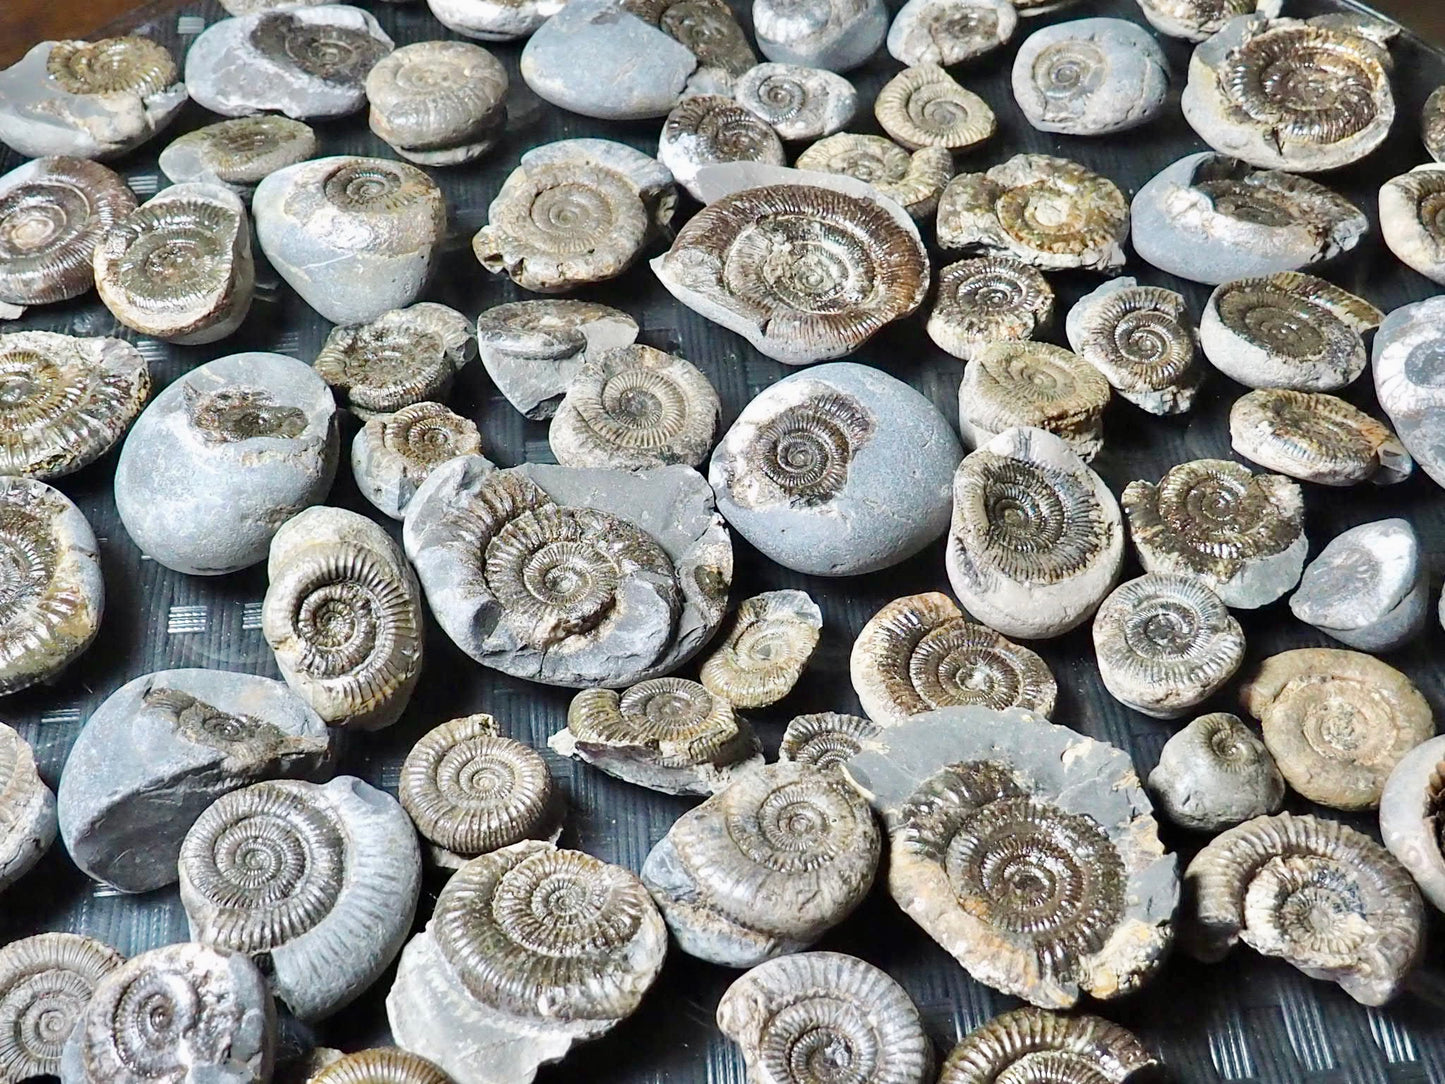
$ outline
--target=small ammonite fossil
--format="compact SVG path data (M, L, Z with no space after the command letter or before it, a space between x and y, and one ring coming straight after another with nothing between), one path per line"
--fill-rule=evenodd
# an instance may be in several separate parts
M1160 969L1171 945L1178 888L1176 860L1160 842L1149 799L1140 786L1127 753L1016 708L1001 712L979 706L938 709L881 729L843 769L883 816L890 835L889 890L897 904L979 981L1044 1008L1070 1008L1084 995L1108 1000L1135 991Z
M62 1050L100 980L121 965L123 957L108 945L89 937L63 932L47 932L13 941L0 948L0 1078L10 1083L59 1074Z
M264 115L229 119L188 132L170 143L160 154L158 164L163 173L174 183L197 182L222 185L248 200L259 182L271 173L312 157L318 148L316 134L310 126L283 116Z
M695 94L684 97L666 116L659 139L657 159L670 170L676 182L701 202L706 202L696 182L699 170L706 166L729 162L756 162L774 165L786 165L786 157L780 137L768 123L730 97L718 94Z
M1381 324L1373 343L1373 378L1378 401L1419 466L1438 483L1445 478L1445 391L1445 298L1435 297L1396 308Z
M945 66L957 64L993 51L1009 41L1018 24L1018 9L1010 0L909 0L895 14L886 39L887 49L892 56L910 68L930 65Z
M1180 939L1189 952L1207 963L1222 959L1240 941L1263 955L1282 958L1312 978L1336 982L1355 1000L1367 1005L1382 1005L1395 995L1422 951L1424 909L1420 895L1407 870L1377 842L1344 824L1309 815L1280 814L1252 819L1219 835L1200 851L1185 871L1186 909Z
M916 1006L902 987L880 969L856 957L834 952L799 952L760 964L733 982L719 1001L716 1018L721 1032L739 1046L751 1084L816 1084L831 1079L871 1084L925 1084L932 1080L933 1052Z
M1040 429L1016 428L1005 431L962 460L953 482L953 513L946 554L947 573L956 595L971 614L1005 635L1031 639L1057 636L1086 620L1117 581L1123 560L1124 532L1118 504L1101 478L1060 438Z
M148 399L151 384L147 360L132 344L116 338L84 338L41 331L29 331L0 336L0 475L22 475L49 480L77 471L102 456L119 440Z
M1077 354L1100 371L1120 395L1153 414L1167 415L1190 410L1204 374L1198 362L1199 340L1183 296L1165 288L1138 284L1132 277L1113 278L1079 300L1066 317L1066 331L1070 345Z
M469 43L452 41L426 41L403 46L379 60L366 76L365 87L370 106L369 123L373 132L409 161L432 166L455 165L481 157L496 145L508 119L505 102L509 82L505 66L484 48Z
M856 88L844 77L828 70L791 64L762 63L738 77L733 92L738 103L772 127L779 137L786 140L815 140L843 129L852 119L857 110L858 98Z
M1055 24L1030 34L1016 53L1011 79L1014 99L1035 130L1089 137L1136 128L1158 116L1168 99L1169 80L1167 59L1153 36L1135 22L1113 18L1088 18Z
M1263 738L1288 783L1305 798L1331 808L1351 811L1376 808L1391 770L1407 752L1436 733L1432 710L1413 683L1401 672L1368 654L1337 649L1309 648L1283 652L1265 659L1240 690L1242 708L1261 721Z
M1141 11L1150 24L1163 34L1197 43L1205 40L1223 28L1226 23L1237 16L1257 13L1273 18L1278 16L1283 5L1282 0L1138 0Z
M1288 601L1294 616L1353 648L1369 652L1391 651L1414 639L1424 630L1429 616L1428 570L1415 529L1406 519L1394 518L1365 523L1334 537L1303 571L1298 591Z
M1383 844L1409 872L1424 895L1438 909L1445 910L1445 847L1441 835L1442 800L1445 796L1445 735L1424 741L1404 756L1392 771L1383 790L1379 807L1379 824Z
M719 396L704 374L686 359L639 343L588 355L569 384L549 428L548 443L558 463L566 466L642 469L673 464L700 465L711 450L721 412Z
M1125 1084L1148 1071L1160 1069L1160 1063L1130 1031L1092 1014L1066 1016L1026 1007L1002 1014L969 1033L952 1050L945 1061L938 1084L1002 1084L1025 1080L1062 1084Z
M845 175L864 182L905 209L914 218L925 218L935 210L939 197L953 172L952 159L948 150L940 146L923 146L912 152L882 136L838 133L813 143L799 155L795 164L801 170Z
M863 742L877 733L880 727L860 716L831 712L795 716L787 725L779 745L778 760L801 763L824 769L839 767L860 751Z
M480 433L474 422L453 412L440 403L425 401L406 406L394 413L373 415L360 430L352 444L351 459L354 478L361 493L375 507L391 518L401 520L413 496L433 470L444 462L457 456L481 454Z
M1375 19L1369 28L1332 23L1327 19L1274 19L1257 15L1234 18L1193 52L1181 103L1185 119L1209 146L1263 168L1314 171L1338 168L1365 157L1385 139L1397 112L1389 76L1391 62L1385 44L1398 29Z
M942 67L930 64L907 68L884 85L875 99L874 112L879 124L894 141L906 148L940 147L950 151L968 150L990 138L997 130L996 117L985 101L953 80Z
M1214 833L1252 818L1278 812L1286 795L1285 780L1264 742L1236 716L1226 713L1212 713L1197 718L1165 742L1157 765L1148 777L1148 788L1167 817L1178 826Z
M750 724L735 713L730 702L698 683L673 676L645 680L621 692L600 688L580 691L569 706L566 727L549 738L549 746L561 755L575 757L628 782L670 794L711 794L725 787L737 773L762 763L761 746Z
M1107 690L1124 705L1156 718L1178 718L1217 692L1237 671L1244 657L1245 639L1240 625L1211 587L1195 577L1174 573L1148 573L1119 586L1104 600L1093 618L1092 633L1099 673Z
M1445 165L1433 163L1417 167L1386 182L1380 189L1378 205L1381 231L1389 248L1406 265L1436 283L1445 283Z
M1229 422L1232 447L1239 454L1263 467L1306 481L1333 486L1350 486L1367 480L1381 485L1405 481L1413 471L1413 461L1402 443L1388 427L1342 399L1332 395L1279 388L1261 388L1238 398L1230 409Z
M398 798L424 838L432 844L431 855L440 866L458 868L473 857L526 839L555 838L561 823L562 803L544 759L528 745L502 735L492 715L476 714L448 721L432 729L415 744L405 758L398 783Z
M1210 586L1229 607L1252 609L1269 604L1297 584L1309 545L1304 533L1303 494L1297 484L1277 474L1256 474L1235 462L1206 459L1176 465L1156 484L1138 480L1129 483L1121 498L1142 568L1149 572L1176 572L1197 577Z
M855 909L871 887L881 850L881 836L867 803L839 773L802 763L779 762L739 773L728 787L680 817L649 854L640 873L680 947L692 956L725 966L748 967L808 947Z
M475 356L471 321L453 308L430 302L423 302L383 313L367 323L333 328L312 365L351 410L363 419L396 411L419 402L442 399L451 388L454 376Z
M927 323L927 333L937 346L956 357L968 360L993 341L1029 340L1048 326L1053 316L1054 292L1040 271L1010 256L994 255L971 258L950 264L939 270L937 293Z
M1042 429L1064 440L1086 463L1103 448L1103 416L1111 397L1110 384L1099 370L1075 353L1050 344L1026 340L1004 340L984 344L967 362L958 393L960 429L966 444L979 448L1007 429L1021 426Z
M307 1078L305 1084L454 1084L453 1078L432 1062L416 1054L395 1047L382 1047L362 1050L341 1057Z
M850 662L851 681L865 713L878 725L887 726L936 708L977 704L996 709L1019 707L1047 718L1054 710L1058 687L1046 663L1033 651L1011 642L987 626L969 621L955 603L942 593L932 592L898 598L885 605L865 624L853 646Z
M873 56L884 41L889 23L888 8L879 0L755 0L751 12L759 50L770 60L843 72L859 66Z
M804 591L780 590L754 596L741 601L718 647L705 658L700 669L700 681L708 690L739 708L762 708L778 702L793 689L816 648L822 629L822 615L816 603Z
M96 163L79 158L53 157L31 160L0 177L0 303L20 307L58 302L83 295L94 285L93 251L97 242L114 223L126 217L137 205L135 196L119 175Z
M1438 87L1426 100L1421 111L1421 137L1426 150L1435 161L1445 161L1445 87Z
M12 728L0 722L0 890L6 888L32 869L53 843L58 831L56 797L38 774L32 747Z
M961 174L949 182L938 202L938 242L944 249L976 249L1011 255L1036 267L1054 270L1077 268L1111 273L1125 264L1123 244L1129 233L1129 203L1114 183L1071 160L1023 153L982 173Z

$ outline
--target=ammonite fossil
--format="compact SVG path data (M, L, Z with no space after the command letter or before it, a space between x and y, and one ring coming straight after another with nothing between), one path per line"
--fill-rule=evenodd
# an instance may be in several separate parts
M381 527L362 515L339 508L313 506L286 522L272 540L267 568L269 584L262 606L262 631L289 686L330 725L365 730L381 729L395 722L407 705L422 668L424 637L420 587L400 548Z
M1297 483L1275 474L1256 474L1235 462L1207 459L1172 466L1158 484L1135 480L1124 489L1122 503L1141 565L1148 572L1175 572L1198 577L1214 590L1229 607L1251 609L1266 605L1290 590L1299 580L1308 547L1303 524L1303 496Z
M317 141L314 130L302 122L274 115L229 119L188 132L170 143L160 154L158 164L163 173L175 183L199 182L226 186L244 198L249 198L256 185L272 172L308 159L316 153Z
M1379 826L1384 845L1409 872L1424 895L1438 909L1445 909L1445 855L1441 835L1442 796L1445 792L1445 736L1428 739L1408 752L1392 770L1383 790L1379 807Z
M758 61L747 36L730 6L723 0L622 0L622 7L660 29L695 55L698 66L688 79L686 89L687 93L731 95L738 80L757 65Z
M1141 11L1150 24L1163 34L1197 43L1205 40L1223 28L1226 23L1237 16L1258 13L1272 18L1279 16L1283 0L1138 0Z
M1052 321L1054 294L1046 279L1038 270L1010 256L982 256L952 263L939 270L937 292L926 330L935 344L953 356L968 360L993 341L1031 339Z
M173 185L110 226L98 239L93 256L95 283L101 299L119 321L143 334L184 345L211 343L229 335L241 325L249 310L256 281L250 243L250 226L243 201L227 187L202 183Z
M779 760L807 764L822 769L839 768L861 750L863 742L878 733L879 727L867 719L858 716L832 712L796 716L788 723L781 740L778 754Z
M1012 37L1018 23L1018 8L1008 0L909 0L895 15L887 36L887 50L895 58L910 68L930 65L945 66L961 63L999 48Z
M756 1084L813 1084L830 1078L875 1084L924 1084L932 1079L933 1055L917 1009L904 989L883 971L856 957L834 952L802 952L759 964L731 984L718 1003L717 1020L720 1031L740 1047L749 1080Z
M527 37L563 6L562 0L426 0L429 11L447 28L466 37L486 41L506 41Z
M502 735L491 715L479 714L450 720L426 733L406 755L398 784L398 798L424 838L432 844L431 854L440 866L458 868L472 857L527 839L556 837L563 807L544 759L528 745Z
M0 302L16 306L47 304L80 296L94 285L92 254L99 238L114 224L136 208L136 197L117 174L101 165L80 158L52 157L29 161L0 177Z
M1389 80L1390 59L1384 43L1399 27L1387 32L1379 19L1370 31L1320 19L1273 19L1259 15L1233 19L1193 52L1181 103L1186 120L1209 146L1263 168L1314 171L1337 168L1363 158L1385 139L1397 110Z
M68 1084L146 1084L206 1076L239 1084L263 1084L271 1079L277 1035L276 1009L262 974L246 955L185 941L144 952L102 976L62 1052L60 1075Z
M966 1035L945 1060L939 1084L995 1084L1027 1080L1058 1082L1088 1081L1092 1084L1125 1084L1139 1074L1160 1068L1160 1064L1130 1031L1094 1015L1063 1016L1026 1007L1000 1015Z
M1333 486L1346 486L1369 480L1380 485L1404 481L1413 470L1413 461L1404 446L1389 428L1338 396L1278 388L1262 388L1240 397L1231 407L1229 421L1232 446L1236 452L1261 466L1302 480Z
M416 491L435 468L447 460L464 455L478 455L482 452L478 427L469 419L453 412L439 402L420 402L402 408L394 413L376 415L368 419L353 441L351 455L353 475L363 496L387 516L400 521Z
M1403 263L1436 283L1445 283L1445 167L1438 163L1419 166L1384 183L1379 192L1379 211L1381 231L1389 248Z
M100 979L121 965L124 957L98 940L71 933L48 932L15 940L0 948L0 1079L15 1081L60 1074L61 1052Z
M1125 752L1016 708L1003 712L973 705L926 712L881 730L843 769L885 819L890 836L889 889L895 901L979 981L1045 1008L1071 1008L1082 995L1108 1000L1137 990L1160 968L1169 949L1178 894L1176 862L1159 841L1149 802Z
M914 312L927 294L929 275L927 252L905 212L867 196L868 188L849 185L849 190L799 183L745 189L708 204L682 227L668 252L652 261L652 269L671 294L706 317L742 335L764 355L794 366L853 353L886 324Z
M1013 95L1023 115L1036 130L1084 136L1094 136L1128 130L1149 122L1162 111L1168 97L1169 79L1167 58L1153 36L1133 21L1111 18L1086 18L1052 25L1030 35L1016 53L1011 79Z
M852 120L857 108L857 91L847 79L831 71L791 64L766 63L757 65L739 76L734 87L734 99L746 109L771 126L780 137L787 140L815 140L841 130Z
M523 155L519 167L509 175L489 207L487 224L473 238L473 251L481 265L492 273L505 273L522 288L543 293L555 293L617 277L635 262L647 242L670 221L675 199L672 174L660 162L623 144L601 139L569 139L536 147Z
M367 1049L346 1055L324 1067L321 1071L308 1077L306 1084L452 1084L454 1079L429 1060L399 1048L385 1047Z
M1277 812L1284 803L1286 784L1265 743L1236 716L1226 713L1214 713L1198 717L1164 743L1157 765L1148 776L1148 788L1167 818L1185 828L1215 833L1251 818Z
M576 757L622 780L670 794L711 794L726 787L737 772L762 764L761 746L750 724L734 712L730 702L697 682L675 677L660 677L637 683L619 694L611 689L586 689L576 695L568 709L567 726L549 739L548 745L561 755Z
M1092 634L1100 677L1111 695L1127 706L1155 718L1178 718L1214 694L1234 675L1243 660L1245 645L1243 630L1216 593L1199 578L1175 573L1148 573L1119 586L1103 601L1093 619Z
M1020 154L984 173L961 174L949 182L938 202L938 243L945 249L976 249L1010 255L1045 270L1078 268L1108 272L1124 266L1123 243L1129 232L1129 204L1113 182L1072 161L1048 156Z
M1264 955L1280 957L1310 977L1338 983L1353 999L1367 1005L1381 1005L1395 995L1422 949L1423 903L1410 875L1390 853L1358 830L1316 816L1284 814L1252 819L1217 836L1198 853L1185 872L1186 910L1181 939L1190 953L1207 962L1221 959L1240 941Z
M805 592L794 590L764 592L741 601L721 642L702 663L699 681L713 693L740 708L762 708L778 702L792 690L816 648L822 630L822 615L817 605Z
M1421 138L1427 151L1436 162L1445 161L1445 87L1435 89L1428 98L1421 109Z
M1283 652L1265 659L1240 690L1240 704L1261 723L1263 738L1288 783L1306 799L1343 811L1377 808L1387 776L1407 752L1436 733L1430 707L1413 683L1401 672L1365 653L1334 649L1310 648Z
M675 180L701 202L706 202L695 182L701 167L728 162L758 162L775 165L786 165L786 157L780 137L762 118L730 97L717 94L695 94L684 97L666 117L659 140L658 160L671 171Z
M1182 294L1159 287L1139 285L1133 278L1123 277L1110 280L1076 302L1066 318L1066 330L1072 350L1102 373L1113 388L1130 401L1153 414L1177 414L1191 408L1203 376L1198 360L1199 341Z
M979 448L1007 429L1023 426L1041 429L1062 438L1085 462L1092 460L1103 446L1103 416L1111 396L1109 382L1099 370L1071 351L1045 343L1007 340L984 344L967 362L958 393L960 428L966 443Z
M820 140L806 148L796 159L796 167L801 170L845 175L865 182L900 206L915 218L924 218L933 213L939 197L953 172L952 159L948 150L942 146L926 145L912 152L882 136L839 133Z
M854 910L871 886L881 850L881 837L867 803L836 771L785 761L739 773L728 787L680 817L649 854L640 873L680 947L692 956L725 966L748 967L806 948Z
M1046 663L1033 652L1004 638L987 626L969 621L955 603L942 593L933 592L899 598L885 605L865 624L853 646L850 662L851 681L865 713L877 724L887 726L936 708L980 704L998 710L1017 706L1046 718L1053 712L1058 688Z
M372 131L407 160L429 165L454 165L481 157L499 141L507 117L505 102L509 81L504 65L485 49L465 42L429 41L403 46L379 60L366 76L365 87L370 106L369 121Z
M393 412L427 400L441 400L451 388L454 375L474 357L471 321L452 308L431 302L423 302L387 312L364 324L333 328L312 365L356 415L364 419Z
M721 410L718 394L704 374L686 359L645 345L634 344L589 355L571 381L551 424L547 440L558 462L566 466L643 469L673 464L700 465L712 447Z
M751 12L759 50L770 60L843 72L862 64L875 54L884 41L889 25L889 9L879 0L755 0Z
M983 99L962 87L936 64L906 68L884 85L875 99L874 112L879 124L894 141L906 148L939 147L952 151L967 150L990 138L998 129L995 115Z
M1428 571L1416 532L1406 519L1394 518L1365 523L1335 536L1303 571L1298 591L1289 600L1290 609L1296 617L1357 650L1377 653L1392 650L1416 638L1425 628L1429 615Z
M34 867L54 841L58 830L56 798L39 775L31 746L12 728L0 722L0 890L8 887Z
M952 522L946 553L946 567L953 590L968 612L1005 635L1031 639L1059 635L1085 621L1116 582L1123 562L1124 532L1118 505L1105 483L1059 437L1039 429L1016 428L1005 431L965 458L954 477Z
M1419 466L1438 483L1445 478L1445 433L1441 433L1445 417L1445 396L1440 388L1445 381L1445 299L1437 297L1396 308L1381 324L1374 338L1372 369L1377 400Z

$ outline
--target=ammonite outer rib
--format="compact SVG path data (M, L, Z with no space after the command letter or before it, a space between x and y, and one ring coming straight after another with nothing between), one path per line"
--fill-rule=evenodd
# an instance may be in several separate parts
M792 590L766 592L741 601L720 644L701 664L700 681L708 690L740 708L762 708L778 702L792 690L816 648L822 630L822 615L816 603L805 592Z
M58 831L56 797L39 775L31 746L12 728L0 722L0 890L6 888L31 870L53 843Z
M739 1047L752 1084L805 1084L842 1073L841 1079L874 1084L924 1084L932 1079L933 1055L917 1009L904 989L884 972L857 957L833 952L803 952L762 963L733 982L718 1001L718 1028Z
M952 1049L943 1066L939 1084L992 1084L1016 1080L1077 1081L1092 1084L1122 1084L1147 1071L1160 1069L1161 1065L1131 1032L1100 1017L1089 1015L1064 1016L1026 1007L1002 1014L969 1033Z
M946 148L939 146L924 146L912 152L881 136L838 133L813 143L798 156L795 165L800 170L846 175L864 182L901 206L914 218L924 218L932 213L944 188L953 172L951 156Z
M752 17L759 50L771 61L799 64L843 72L859 66L875 54L884 41L889 23L888 8L879 0L754 0Z
M1252 819L1219 835L1200 851L1185 871L1186 915L1180 938L1190 953L1207 962L1221 959L1240 941L1262 954L1282 958L1312 978L1336 982L1357 1002L1380 1006L1394 996L1422 950L1423 903L1409 873L1378 843L1348 826L1314 816L1285 814Z
M926 712L879 731L843 769L885 819L890 835L889 890L896 902L979 981L1043 1007L1070 1008L1085 994L1104 1000L1136 991L1160 968L1169 948L1178 893L1177 864L1160 843L1150 805L1125 752L1016 708L1001 712L973 705Z
M1177 718L1214 694L1234 675L1243 660L1245 645L1243 630L1216 593L1198 578L1174 573L1148 573L1119 586L1104 600L1093 618L1092 633L1099 673L1107 690L1123 704L1156 718Z
M367 74L365 84L370 107L369 122L373 132L409 161L431 165L454 165L480 157L496 144L505 125L508 76L501 62L485 49L460 41L428 41L402 46L381 59Z
M1299 579L1309 545L1304 533L1303 497L1299 485L1277 474L1256 474L1235 462L1206 459L1175 465L1157 484L1135 480L1126 487L1121 499L1133 541L1145 572L1179 572L1205 581L1230 607L1251 609L1266 605L1290 590Z
M695 94L684 97L667 115L659 139L658 160L671 171L675 180L701 202L703 198L695 182L701 167L727 162L758 162L775 165L786 165L786 157L780 137L763 119L728 96L717 94Z
M1182 294L1159 287L1141 286L1133 278L1123 277L1110 280L1079 300L1070 311L1065 323L1069 343L1076 353L1100 371L1118 393L1153 414L1181 413L1191 408L1204 373L1198 362L1199 340Z
M1264 740L1288 783L1304 797L1327 807L1344 810L1373 809L1378 805L1387 776L1408 751L1435 734L1435 724L1429 705L1406 675L1366 653L1312 647L1269 656L1240 689L1240 705L1261 722Z
M1259 465L1302 480L1333 486L1346 486L1369 480L1380 485L1404 481L1413 470L1413 461L1404 446L1389 428L1342 399L1331 395L1276 388L1255 389L1234 402L1229 419L1232 446L1236 452Z
M351 455L353 475L363 496L387 516L400 520L416 491L434 469L446 460L465 455L481 455L480 431L472 420L452 412L439 402L421 402L409 405L391 414L378 414L368 419L353 441Z
M1436 283L1445 283L1445 166L1431 162L1389 180L1381 187L1378 200L1381 231L1389 248L1403 263Z
M728 787L680 817L647 857L641 875L683 951L701 959L732 967L751 967L769 959L806 948L854 910L871 886L881 849L881 837L866 801L835 771L798 763L775 763L739 773Z
M365 324L333 328L312 365L354 413L363 419L400 410L422 401L442 399L451 388L454 376L475 356L471 322L453 308L430 302L424 302L386 312Z
M893 599L867 621L853 645L850 662L851 681L864 711L876 724L887 726L936 708L979 704L998 710L1017 706L1046 718L1053 712L1058 688L1047 665L1036 653L1009 641L986 626L968 621L962 611L944 594L934 592Z
M1422 633L1429 619L1428 568L1422 558L1420 541L1408 520L1394 518L1366 523L1336 535L1304 570L1299 588L1290 599L1290 609L1296 617L1351 647L1371 653L1396 649Z
M1286 795L1285 782L1266 745L1235 715L1215 712L1197 718L1165 742L1157 765L1148 776L1148 789L1168 819L1182 827L1214 833L1254 817L1278 812Z
M344 1056L308 1078L305 1084L453 1084L453 1079L431 1061L398 1048L384 1047L363 1050Z
M734 89L735 101L767 123L785 140L814 140L841 130L852 120L857 108L858 92L847 79L831 71L791 64L763 63L752 68L737 79Z
M1404 756L1391 772L1382 793L1379 810L1379 825L1383 844L1409 872L1427 900L1438 909L1445 910L1445 858L1440 831L1442 799L1445 792L1445 735L1424 741Z
M124 958L109 946L91 938L71 933L50 932L15 940L0 948L0 1079L11 1082L59 1074L62 1049L101 979L122 964Z
M1163 109L1169 94L1168 60L1153 36L1135 22L1112 18L1088 18L1055 24L1030 34L1016 53L1011 78L1012 93L1022 113L1036 130L1095 137L1134 128L1151 121Z
M1012 257L998 255L973 258L947 265L939 271L937 292L926 330L934 343L951 355L968 360L990 342L1001 340L1027 340L1049 325L1052 317L1054 294L1045 277L1034 268Z
M990 138L997 130L996 117L985 101L953 80L941 66L922 65L905 69L884 85L875 99L874 112L879 124L894 141L907 148L938 147L953 151L967 150Z
M779 746L778 760L807 764L824 770L839 767L859 751L864 741L877 733L880 728L869 720L859 716L830 712L796 716L787 724Z
M1436 162L1445 161L1445 86L1432 91L1421 109L1421 138L1427 151Z
M248 198L257 183L276 170L304 161L315 154L317 143L315 131L304 123L281 116L266 115L226 120L186 133L167 146L159 155L158 166L175 183L200 182L223 185Z
M944 66L957 64L997 49L1012 37L1018 22L1018 8L1007 0L909 0L895 14L887 36L887 50L893 57L911 68L932 65Z
M1039 428L1063 439L1086 462L1091 461L1103 446L1103 416L1111 396L1109 383L1100 371L1071 351L1049 344L1024 340L989 342L975 352L966 365L958 393L960 429L966 443L979 448L1006 430L1017 427Z

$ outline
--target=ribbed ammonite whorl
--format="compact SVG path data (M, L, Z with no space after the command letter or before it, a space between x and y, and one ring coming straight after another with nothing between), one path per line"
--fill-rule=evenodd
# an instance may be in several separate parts
M93 41L69 40L55 42L47 58L47 74L69 93L79 95L101 95L129 93L145 99L177 82L178 73L174 59L164 46L144 36L122 36Z
M806 592L776 590L746 599L740 604L721 645L704 660L699 676L703 685L739 708L758 708L780 701L795 685L816 648L822 629L822 613Z
M945 1060L939 1084L1010 1084L1027 1081L1051 1084L1124 1084L1142 1070L1157 1068L1159 1063L1130 1032L1104 1019L1092 1015L1064 1016L1027 1007L1002 1014L966 1035Z
M38 1076L59 1074L62 1049L91 997L98 982L124 961L118 952L97 940L69 933L44 933L10 942L0 950L0 1079L19 1081Z
M841 766L861 749L863 742L877 733L880 728L869 720L859 716L832 712L796 716L788 723L780 743L778 759L813 765L820 768L833 768Z
M368 1049L349 1054L328 1065L307 1080L305 1084L453 1084L452 1077L423 1057L398 1048L386 1047Z
M889 81L878 94L874 107L876 119L890 137L906 148L939 147L952 151L965 150L991 137L998 130L995 115L984 100L954 81L943 68L932 64L907 68Z
M369 33L349 27L305 20L283 11L263 13L250 32L250 44L260 54L280 64L330 83L360 85L373 66L391 51L388 43Z
M1035 333L1047 325L1053 313L1054 293L1041 272L1013 257L998 255L962 260L944 267L939 273L938 291L927 324L928 334L938 346L954 356L967 360L992 341L1031 339Z

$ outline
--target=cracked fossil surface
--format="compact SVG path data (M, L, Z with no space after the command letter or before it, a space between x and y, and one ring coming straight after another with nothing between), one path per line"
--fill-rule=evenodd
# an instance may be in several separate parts
M1286 795L1285 781L1265 743L1235 715L1214 712L1195 719L1165 742L1157 764L1148 777L1148 789L1168 819L1183 827L1204 832L1218 832L1252 818L1278 812Z
M1071 351L1049 344L1027 340L988 342L967 361L959 388L959 426L966 444L979 448L1005 431L1018 427L1042 429L1062 439L1087 463L1103 448L1103 415L1111 397L1109 382L1097 368Z
M768 124L785 140L815 140L841 130L852 120L858 105L858 95L855 87L845 77L824 69L768 62L756 65L737 78L733 92L738 103Z
M1367 480L1381 486L1405 481L1413 471L1413 461L1402 443L1388 427L1342 399L1326 394L1265 387L1248 393L1234 402L1229 417L1232 446L1236 452L1261 466L1305 481L1334 486L1350 486Z
M895 14L886 39L887 50L893 57L909 67L928 65L948 66L963 62L996 50L1010 40L1018 24L1018 10L1010 0L909 0Z
M272 172L312 157L318 148L316 134L309 125L281 116L263 115L229 119L188 132L170 143L160 154L158 164L162 172L174 183L199 182L227 187L248 202L257 184Z
M1424 632L1429 616L1428 568L1423 558L1420 541L1408 520L1394 518L1366 523L1342 532L1329 542L1303 572L1299 588L1289 601L1293 615L1350 647L1371 653L1396 649Z
M1183 296L1165 288L1138 284L1132 277L1113 278L1080 299L1066 316L1066 333L1072 350L1100 371L1120 395L1152 414L1164 415L1187 412L1192 406L1205 372L1198 363L1199 339Z
M1104 135L1138 127L1158 116L1167 101L1169 84L1167 59L1152 35L1133 21L1109 18L1088 18L1054 24L1031 34L1016 52L1011 81L1015 101L1031 125L1037 130L1083 136Z

